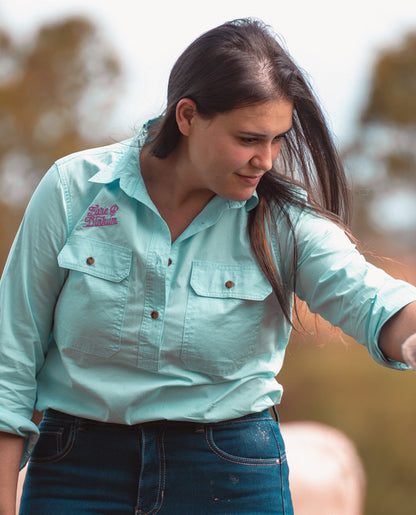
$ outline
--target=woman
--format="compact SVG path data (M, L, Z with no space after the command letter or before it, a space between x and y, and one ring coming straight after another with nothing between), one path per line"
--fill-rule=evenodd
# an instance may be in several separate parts
M391 368L405 369L400 345L416 331L416 289L367 264L345 234L349 211L348 194L343 169L314 96L296 65L260 21L236 20L205 33L187 48L171 71L166 113L143 128L138 139L80 153L59 160L46 175L30 203L3 275L1 291L1 442L2 514L13 514L14 488L19 463L32 453L21 506L21 514L234 513L292 513L286 458L278 425L268 413L280 400L282 389L276 380L290 332L293 291L312 308L366 346L376 361ZM36 447L38 429L30 419L34 407L45 413Z

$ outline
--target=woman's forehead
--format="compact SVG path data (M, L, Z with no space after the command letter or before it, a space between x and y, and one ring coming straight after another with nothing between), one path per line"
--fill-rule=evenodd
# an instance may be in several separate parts
M274 100L259 104L238 108L217 115L213 118L218 123L237 128L242 131L256 132L260 135L268 136L271 133L275 133L284 132L290 129L292 125L293 105L292 101L282 100Z

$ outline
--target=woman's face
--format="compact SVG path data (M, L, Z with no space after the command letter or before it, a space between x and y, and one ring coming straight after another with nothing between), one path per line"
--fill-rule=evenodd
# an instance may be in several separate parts
M248 200L253 194L262 177L272 166L278 156L283 138L292 126L293 103L286 100L275 100L264 103L237 109L217 115L209 121L195 114L189 122L189 131L187 135L187 156L190 161L192 176L188 178L195 188L204 189L229 199L239 201Z

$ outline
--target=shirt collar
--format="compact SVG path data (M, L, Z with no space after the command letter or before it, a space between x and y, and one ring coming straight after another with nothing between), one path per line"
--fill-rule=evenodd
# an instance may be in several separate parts
M119 143L119 147L114 154L113 160L88 180L91 182L105 184L109 184L117 180L120 180L120 188L129 196L147 204L153 204L148 196L147 191L140 172L139 155L141 146L140 135Z
M245 202L245 207L247 211L249 211L253 209L257 206L259 200L258 197L257 191L254 191L252 197Z
M132 164L138 166L139 145L137 139L137 138L132 138L118 143L118 149L114 151L112 155L113 159L109 164L103 167L94 175L89 180L89 182L108 184L118 179L120 179L126 170L126 167L130 168ZM136 176L137 174L137 167L136 169Z

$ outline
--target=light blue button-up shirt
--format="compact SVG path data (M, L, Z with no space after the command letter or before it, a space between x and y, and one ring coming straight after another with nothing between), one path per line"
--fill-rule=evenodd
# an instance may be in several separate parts
M41 411L48 407L83 417L128 424L160 419L192 421L217 421L263 410L280 402L282 388L274 378L281 368L290 330L270 286L253 256L247 233L248 212L258 203L255 195L247 202L232 201L216 196L172 244L169 229L149 197L140 173L137 140L131 140L102 148L85 151L61 159L49 170L32 198L6 264L0 287L0 429L29 437L25 459L39 431L30 419L34 407ZM291 209L298 246L297 295L315 311L368 347L372 356L384 366L407 368L383 357L376 343L383 323L407 303L416 300L416 288L394 279L365 261L339 227L309 212ZM293 239L283 215L276 220L278 241L274 241L276 264L283 280L293 256Z

